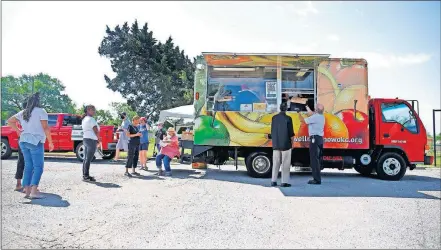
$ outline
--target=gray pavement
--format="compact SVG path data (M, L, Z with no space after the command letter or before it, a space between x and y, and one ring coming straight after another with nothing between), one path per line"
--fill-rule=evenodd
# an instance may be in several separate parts
M99 181L95 184L81 182L81 164L74 159L64 158L47 158L40 188L47 199L30 201L23 198L23 194L13 191L16 159L2 161L2 248L211 248L440 248L440 198L441 194L440 170L410 170L400 182L389 182L361 176L352 171L325 170L322 186L308 186L309 173L291 173L292 188L271 188L269 179L254 179L247 176L243 166L237 172L233 166L223 166L221 171L213 167L205 171L192 170L189 165L173 165L174 177L155 177L153 172L140 171L143 177L130 179L123 176L124 166L103 161L93 162L90 173ZM148 165L153 170L153 162Z

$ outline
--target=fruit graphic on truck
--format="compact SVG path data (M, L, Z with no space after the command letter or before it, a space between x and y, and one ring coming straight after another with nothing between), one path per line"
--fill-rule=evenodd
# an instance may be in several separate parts
M193 162L221 165L231 158L244 157L248 174L254 177L267 177L271 175L272 161L271 118L278 113L283 96L289 97L292 108L287 113L292 119L295 134L291 162L293 166L309 167L309 140L308 127L299 116L308 117L306 110L301 108L307 105L313 110L317 101L325 106L324 149L323 168L354 169L364 175L376 172L381 179L398 180L402 178L407 168L414 169L417 164L425 164L426 131L417 113L407 101L396 99L370 99L368 92L368 65L365 59L333 58L327 55L266 54L204 53L198 60L195 74L194 97L195 118L194 135ZM413 141L412 145L398 141ZM300 104L295 100L305 100Z

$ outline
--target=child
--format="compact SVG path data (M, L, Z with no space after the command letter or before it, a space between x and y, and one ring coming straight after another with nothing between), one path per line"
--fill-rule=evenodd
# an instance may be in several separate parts
M140 149L139 147L140 152L141 170L143 170L148 171L147 162L147 156L149 144L148 131L149 125L148 127L147 120L145 117L141 117L140 120L139 131L142 135L140 139Z

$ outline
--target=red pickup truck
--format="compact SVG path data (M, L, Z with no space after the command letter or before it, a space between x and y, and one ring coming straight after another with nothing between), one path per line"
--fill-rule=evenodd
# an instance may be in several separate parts
M77 115L57 113L59 114L48 114L48 125L50 126L54 147L54 152L75 152L78 159L82 161L84 157L84 148L82 140L81 116ZM13 129L8 126L2 126L1 133L1 159L8 159L11 155L13 151L18 151L18 135ZM112 159L115 155L117 139L114 130L114 126L100 126L100 135L102 142L103 159ZM46 141L45 146L45 150L48 151L48 142Z

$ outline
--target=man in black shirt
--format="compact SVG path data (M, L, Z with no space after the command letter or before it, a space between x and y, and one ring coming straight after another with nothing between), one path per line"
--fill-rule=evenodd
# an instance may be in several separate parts
M291 160L291 152L294 135L292 118L286 115L287 107L287 103L282 103L280 107L281 112L273 117L271 127L271 133L273 152L273 162L272 181L271 186L277 186L277 179L280 167L282 164L282 176L281 187L288 187L292 186L289 184Z

